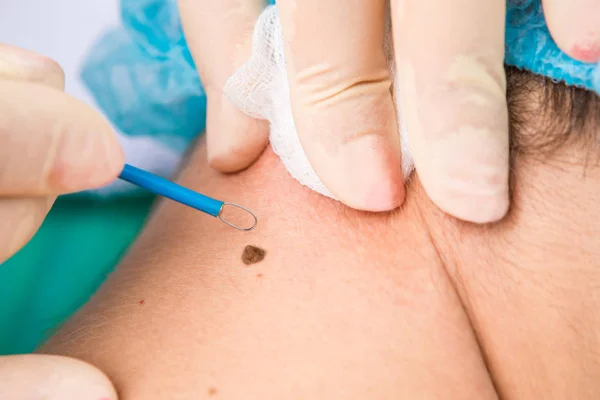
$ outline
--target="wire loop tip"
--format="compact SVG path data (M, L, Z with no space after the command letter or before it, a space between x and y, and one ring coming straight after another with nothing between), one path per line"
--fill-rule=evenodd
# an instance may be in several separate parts
M217 217L223 222L231 227L241 231L251 231L257 226L258 220L255 214L250 210L242 206L235 203L224 202L222 207ZM232 223L226 219L222 215L224 210L226 206L234 207L245 211L251 215L254 221L250 227L241 227Z

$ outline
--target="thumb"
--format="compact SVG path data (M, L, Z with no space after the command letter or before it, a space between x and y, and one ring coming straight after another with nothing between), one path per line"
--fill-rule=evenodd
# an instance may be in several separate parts
M115 390L107 377L95 367L81 361L64 357L40 355L19 355L13 356L0 357L0 398L4 399L19 400L39 399L50 400L116 400L117 396Z
M124 159L123 152L110 126L101 115L85 104L65 94L60 90L33 82L8 79L0 79L0 163L0 196L30 196L68 193L98 187L108 183L115 178L123 167Z
M0 43L0 77L8 79L29 81L38 83L59 89L64 89L65 79L63 70L56 62L44 56L16 47Z

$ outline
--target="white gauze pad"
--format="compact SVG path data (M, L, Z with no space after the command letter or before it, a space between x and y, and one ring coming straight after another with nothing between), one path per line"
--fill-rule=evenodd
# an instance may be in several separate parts
M297 133L293 118L284 55L284 43L277 7L269 6L261 14L256 24L253 35L253 55L228 81L225 86L225 94L241 111L255 118L268 120L270 124L270 140L273 150L280 158L290 174L302 184L323 195L334 198L320 180L312 168L304 152ZM399 100L394 96L398 120L398 129L400 133L402 157L402 168L405 179L409 177L414 165L409 149L405 130L401 122ZM393 83L393 93L398 93L398 82L396 78L392 34L388 11L383 49L387 59L387 63Z

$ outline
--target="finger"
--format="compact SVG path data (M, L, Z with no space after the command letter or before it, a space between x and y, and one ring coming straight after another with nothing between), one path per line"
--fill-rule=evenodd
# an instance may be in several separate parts
M543 0L543 7L546 20L550 31L554 40L561 49L570 56L581 61L588 62L596 62L600 60L600 0Z
M0 230L0 265L12 256L28 242L38 230L55 200L55 197L47 196L39 196L41 197L19 198L0 198L0 221L2 221L2 226Z
M320 0L281 0L278 4L286 47L286 60L294 119L302 145L313 168L325 186L342 202L354 208L373 211L389 210L399 206L404 196L400 158L399 142L394 107L391 95L391 82L383 49L383 41L386 6L384 0L335 0L324 2Z
M19 80L24 80L38 83L61 90L64 89L64 73L61 67L54 61L46 57L12 46L0 43L0 78L5 78Z
M107 377L95 367L80 361L64 357L40 355L20 355L14 356L0 357L0 391L3 399L85 400L116 400L117 396L115 391Z
M29 241L40 226L55 200L54 195L28 198L0 198L0 221L3 221L5 229L0 231L0 264L12 256ZM62 68L55 62L49 58L8 45L0 44L0 78L29 81L34 82L61 90L64 90L64 74Z
M117 177L124 163L122 150L109 124L96 112L90 107L66 95L60 91L34 83L0 79L0 158L2 165L0 172L0 196L28 196L67 193L102 186Z
M224 95L223 88L228 78L250 58L252 47L252 33L254 24L264 5L263 0L221 0L217 1L179 0L179 8L187 42L194 59L207 94L207 142L209 163L214 167L224 172L233 172L246 168L261 154L268 142L268 125L266 121L256 120L242 113Z
M451 1L433 0L392 0L392 14L403 121L406 127L417 171L429 196L444 211L463 220L481 223L499 220L506 214L509 204L508 180L509 162L508 122L505 90L506 85L503 67L504 44L505 0L455 0Z

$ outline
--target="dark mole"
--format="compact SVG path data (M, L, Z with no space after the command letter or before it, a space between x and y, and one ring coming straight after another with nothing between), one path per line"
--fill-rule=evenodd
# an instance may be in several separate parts
M258 273L257 276L259 278L263 277L263 274L262 273Z
M217 389L214 387L210 387L208 390L208 394L211 396L216 395L217 393Z
M140 305L144 305L145 304L145 300L140 300L139 303Z
M266 255L266 251L258 247L250 245L248 245L244 248L242 256L242 260L245 265L249 265L257 263L262 261Z

